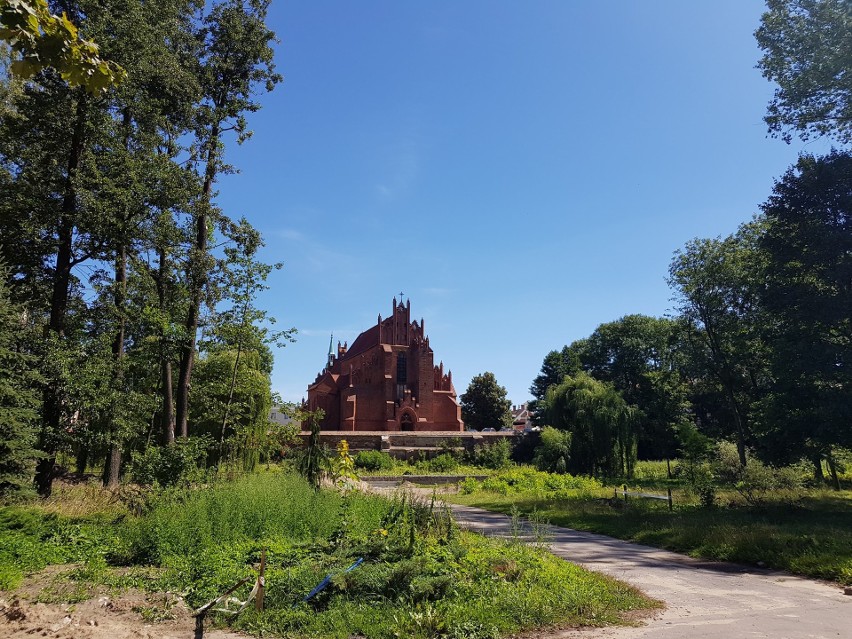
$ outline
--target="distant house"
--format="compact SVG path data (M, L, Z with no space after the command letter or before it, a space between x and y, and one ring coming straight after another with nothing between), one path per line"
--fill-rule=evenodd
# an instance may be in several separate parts
M273 405L269 417L269 421L283 426L291 423L295 420L284 412L282 412L283 406L279 405Z
M513 405L512 407L513 429L517 431L522 432L532 425L531 418L531 414L528 408L528 404L526 402L520 405Z

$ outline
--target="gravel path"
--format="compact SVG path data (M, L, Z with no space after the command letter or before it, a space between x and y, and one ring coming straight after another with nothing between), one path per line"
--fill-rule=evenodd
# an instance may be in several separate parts
M547 526L545 534L553 554L592 570L606 574L636 586L650 596L665 602L667 608L639 628L615 628L567 633L559 636L584 638L725 639L744 638L805 639L852 638L852 596L845 596L841 587L777 572L717 562L700 561L668 551L627 542L609 537L555 526ZM509 517L477 508L450 504L459 525L485 535L504 536L512 534L512 523ZM422 493L431 497L433 491L427 490Z

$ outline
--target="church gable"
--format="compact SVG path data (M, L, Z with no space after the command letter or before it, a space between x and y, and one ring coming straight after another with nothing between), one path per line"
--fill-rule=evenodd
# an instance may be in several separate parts
M391 316L383 320L379 314L376 324L359 335L350 347L338 343L337 356L330 350L327 366L308 389L307 409L312 410L322 408L325 414L321 427L325 430L382 431L414 430L435 431L463 431L458 401L450 372L444 373L443 364L434 366L434 356L424 329L424 322L410 321L410 302L397 304L394 297Z

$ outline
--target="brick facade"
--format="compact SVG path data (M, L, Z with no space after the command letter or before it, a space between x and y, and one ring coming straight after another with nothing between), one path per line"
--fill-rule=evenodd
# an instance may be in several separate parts
M460 407L450 371L444 372L443 363L434 366L434 354L424 330L423 320L410 322L410 300L404 305L394 298L391 316L383 320L379 314L377 324L360 334L351 346L338 344L337 354L331 353L326 367L308 388L307 408L312 411L320 408L326 413L320 429L347 431L464 431Z

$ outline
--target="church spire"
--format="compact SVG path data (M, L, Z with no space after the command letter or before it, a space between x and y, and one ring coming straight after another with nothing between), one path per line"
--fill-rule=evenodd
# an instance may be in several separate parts
M331 369L334 361L333 344L333 333L331 333L328 352L327 363L327 369Z

